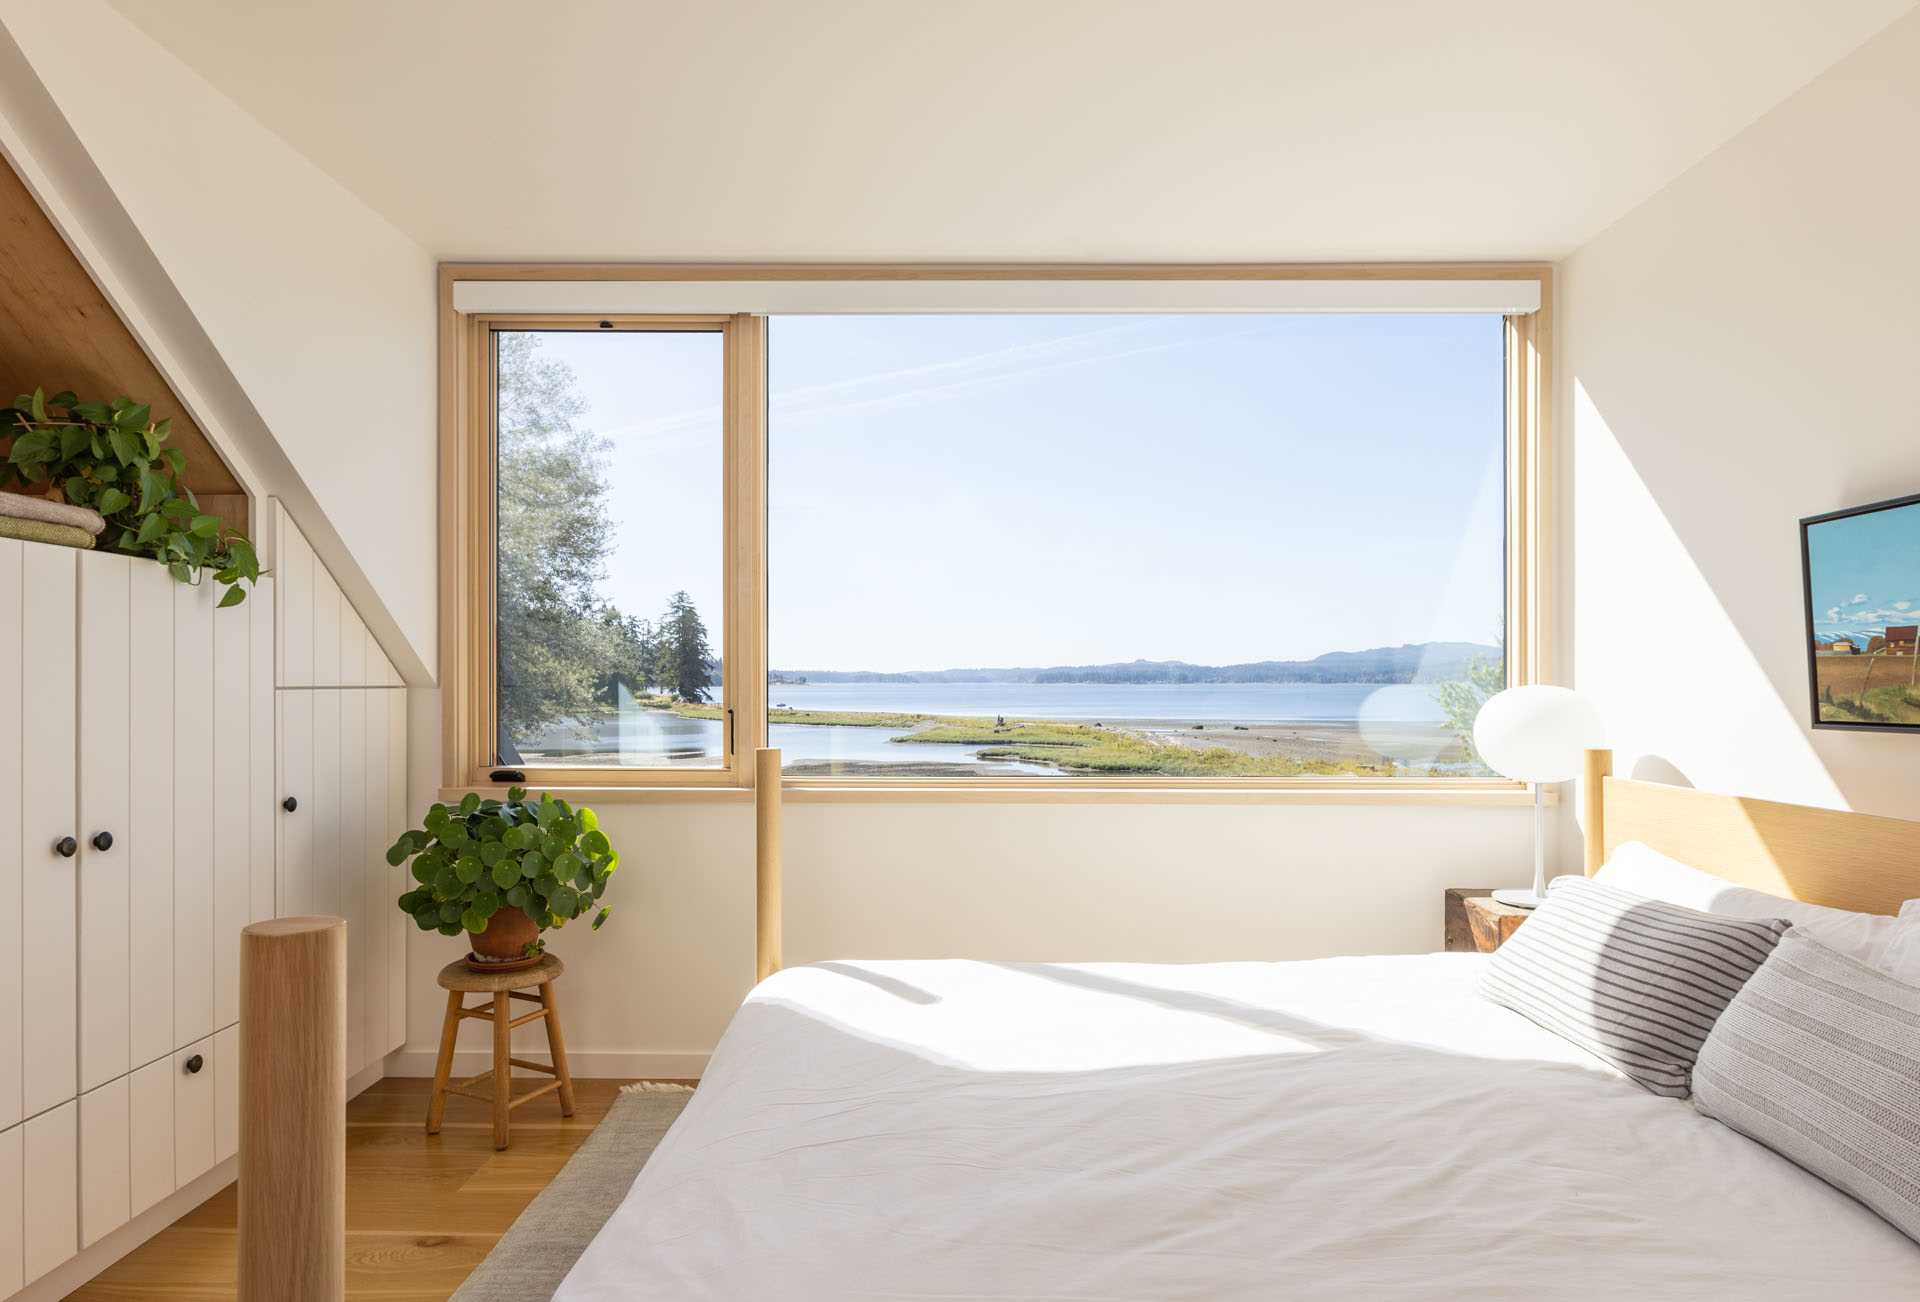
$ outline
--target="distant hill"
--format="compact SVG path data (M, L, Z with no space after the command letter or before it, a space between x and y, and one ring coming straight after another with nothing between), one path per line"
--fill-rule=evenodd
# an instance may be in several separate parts
M1403 683L1457 680L1472 661L1501 655L1499 647L1461 642L1439 642L1326 653L1309 660L1255 662L1221 666L1196 665L1187 662L1140 660L1093 665L1038 668L968 668L890 673L870 671L820 670L774 670L769 680L785 683L1087 683L1116 684L1251 683Z

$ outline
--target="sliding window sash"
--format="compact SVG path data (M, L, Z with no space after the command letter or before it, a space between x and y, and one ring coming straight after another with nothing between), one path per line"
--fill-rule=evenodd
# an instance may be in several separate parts
M528 787L570 789L586 787L743 788L752 785L752 752L764 735L764 527L765 321L753 317L716 315L610 316L460 314L451 312L443 273L442 422L451 420L455 437L442 436L441 654L444 788L479 788L506 785L491 776L506 767L493 763L498 744L497 480L498 464L496 331L714 332L723 339L723 566L721 764L713 769L598 765L518 765ZM450 365L454 383L444 382Z

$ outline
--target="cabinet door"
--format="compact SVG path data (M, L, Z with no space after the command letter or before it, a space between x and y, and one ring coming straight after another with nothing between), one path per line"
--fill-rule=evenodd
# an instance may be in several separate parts
M251 756L249 774L251 787L248 806L250 833L251 921L265 920L278 915L276 856L277 830L282 792L277 791L278 755L276 740L278 699L275 689L274 635L276 580L266 576L257 582L243 609L250 610L251 629L250 700Z
M29 1283L74 1256L78 1252L77 1227L77 1100L72 1099L23 1123L24 1277Z
M24 1285L24 1232L23 1127L15 1126L0 1132L0 1296L10 1296Z
M340 686L341 594L324 565L316 554L311 567L312 641L312 684L316 687L332 688Z
M213 850L212 913L213 935L213 1027L228 1026L238 1019L240 932L252 918L250 791L251 787L251 707L249 675L252 654L250 613L244 605L213 611L213 655L212 820Z
M216 1163L237 1155L239 1140L239 1085L240 1033L238 1025L225 1028L214 1036L213 1062L215 1105L215 1128L214 1159Z
M215 1166L217 1101L216 1094L217 1065L214 1039L209 1037L181 1049L174 1055L175 1117L175 1188L185 1186Z
M406 1037L406 935L413 924L397 912L397 897L412 887L409 869L390 870L388 899L389 921L387 1052L401 1047ZM408 765L406 739L407 735L408 695L404 689L389 692L388 721L388 779L386 788L387 816L386 845L391 845L411 824L412 811L407 800Z
M80 1097L79 1130L80 1157L79 1226L81 1247L91 1246L130 1219L130 1164L131 1142L128 1077L123 1076Z
M130 1215L138 1216L175 1191L175 1062L171 1054L132 1073L129 1079L130 1142L129 1151Z
M25 921L19 946L28 989L17 988L9 996L21 999L23 1108L31 1116L77 1096L77 855L63 858L53 847L64 837L77 837L75 779L76 751L76 550L29 544L23 551L21 631L22 812L19 829L22 851L20 914Z
M126 1073L130 1067L130 816L131 750L128 723L132 711L131 664L135 642L131 616L131 574L135 562L125 556L85 553L79 557L79 813L78 820L80 1088L84 1093ZM97 848L96 837L111 837L107 850Z
M316 912L310 881L313 863L314 790L313 703L319 693L301 688L277 691L279 710L278 748L280 783L274 806L278 820L279 915L300 916ZM283 805L290 798L296 807L288 812Z
M173 753L173 783L175 810L173 927L175 934L174 965L175 1043L208 1035L213 1031L213 809L214 683L213 584L175 585L175 665Z
M129 717L130 815L127 854L130 894L129 977L132 1063L148 1063L170 1054L179 1042L175 1034L174 979L174 746L175 584L163 566L137 563L131 573L131 625L139 631L140 646L130 665L132 710Z
M342 594L339 606L339 646L337 656L339 684L344 687L359 687L368 685L366 657L368 637L363 621Z
M283 507L276 504L275 514L278 525L276 603L279 627L277 684L284 687L307 687L313 685L313 605L312 582L315 559L305 540Z
M369 1062L388 1053L388 1016L390 947L388 930L397 911L394 900L401 892L387 887L399 871L389 866L383 856L395 837L387 836L388 699L394 694L384 688L365 692L364 789L361 804L365 812L363 863L363 928L366 933L365 964L365 1057Z
M22 574L24 543L0 538L0 900L19 900L22 896L22 866L29 859L38 866L39 856L31 853L23 823L22 649L24 632ZM24 994L20 948L23 934L22 913L16 909L0 909L0 1130L22 1120L22 1018ZM0 1258L0 1297L8 1291L5 1259ZM0 1248L4 1247L5 1226L0 1224ZM19 1285L16 1260L13 1285ZM4 1185L5 1170L0 1170L0 1186ZM16 1155L19 1136L13 1138Z
M340 691L316 690L307 693L312 699L312 816L309 820L311 840L310 895L308 913L341 916L338 875L340 798Z
M339 795L335 802L336 816L330 820L337 835L337 854L333 865L339 914L347 921L348 977L344 1070L349 1079L365 1065L368 1050L367 1009L368 919L366 915L364 786L365 782L365 692L359 689L345 689L330 693L339 703Z

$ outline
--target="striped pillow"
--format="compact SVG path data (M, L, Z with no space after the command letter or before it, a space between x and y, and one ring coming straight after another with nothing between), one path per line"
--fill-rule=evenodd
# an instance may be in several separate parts
M1910 1237L1920 1241L1920 990L1796 933L1789 935L1727 1008L1700 1051L1694 1075L1696 1109L1757 1140L1869 1206Z
M1685 1098L1695 1057L1721 1011L1772 952L1788 922L1726 918L1654 901L1581 878L1560 878L1528 920L1490 957L1480 992L1608 1062L1656 1094Z

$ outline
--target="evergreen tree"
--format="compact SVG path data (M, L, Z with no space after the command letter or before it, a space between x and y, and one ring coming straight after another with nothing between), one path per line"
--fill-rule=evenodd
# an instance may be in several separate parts
M710 690L713 685L712 655L706 628L688 593L683 590L674 593L659 624L655 661L655 678L669 691L685 702L703 702L710 699Z

